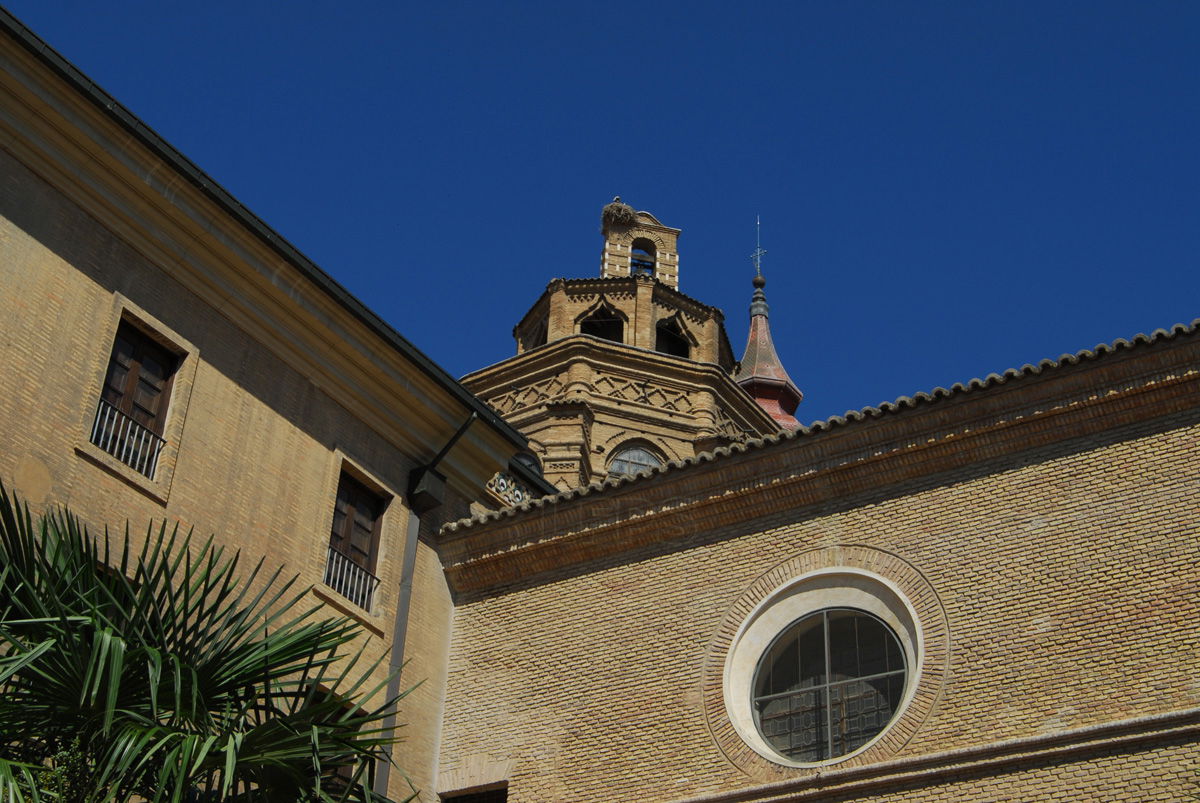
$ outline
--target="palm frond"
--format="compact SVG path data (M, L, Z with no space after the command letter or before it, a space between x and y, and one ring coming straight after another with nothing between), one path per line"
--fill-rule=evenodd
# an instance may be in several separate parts
M69 786L71 799L87 803L134 800L171 801L373 800L370 779L397 737L383 722L399 698L388 699L380 660L361 665L362 626L347 617L328 617L296 581L258 562L242 572L239 553L164 524L150 529L139 548L129 534L96 538L65 509L34 520L27 509L0 484L0 723L0 801L57 800Z

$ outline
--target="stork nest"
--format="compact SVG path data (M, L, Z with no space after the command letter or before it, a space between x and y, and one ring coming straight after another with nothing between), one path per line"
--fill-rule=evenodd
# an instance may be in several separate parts
M636 223L636 211L630 206L618 200L614 200L603 208L601 217L602 229L606 229L610 227L624 227L631 226Z

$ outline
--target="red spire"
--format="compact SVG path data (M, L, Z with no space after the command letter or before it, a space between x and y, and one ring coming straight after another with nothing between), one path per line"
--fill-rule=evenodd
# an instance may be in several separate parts
M737 374L734 378L781 427L790 430L798 428L800 424L794 416L795 409L804 396L791 380L778 357L771 337L768 320L768 307L763 290L765 280L760 273L753 280L755 290L750 308L751 319L747 346Z

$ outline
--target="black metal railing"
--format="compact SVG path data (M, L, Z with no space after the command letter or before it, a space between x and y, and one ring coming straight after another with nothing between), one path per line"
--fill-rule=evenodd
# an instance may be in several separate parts
M328 586L361 608L369 610L371 606L373 595L380 582L377 577L334 548L330 547L323 582Z
M93 444L145 476L153 478L165 440L103 400L99 400L90 439Z

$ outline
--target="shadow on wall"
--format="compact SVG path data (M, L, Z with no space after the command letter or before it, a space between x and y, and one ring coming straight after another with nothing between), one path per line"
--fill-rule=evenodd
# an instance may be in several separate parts
M355 457L367 464L382 467L406 463L400 454L304 376L298 373L205 301L185 288L164 269L155 265L4 151L0 151L0 213L32 238L108 292L123 294L195 345L205 367L213 369L282 418L328 449L353 442L362 453ZM111 351L115 331L97 331L89 342L96 353L64 354L54 365L55 370L88 370ZM238 430L253 426L254 410L224 411L221 425L235 430L222 432L223 437L204 444L204 449L234 448L241 440ZM81 388L93 388L98 377L87 374L76 377ZM200 413L193 404L189 417Z

